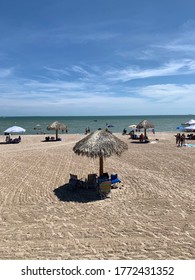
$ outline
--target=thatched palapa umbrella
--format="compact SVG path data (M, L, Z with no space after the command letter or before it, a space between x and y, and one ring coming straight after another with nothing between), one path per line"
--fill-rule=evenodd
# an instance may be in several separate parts
M53 124L48 125L47 129L50 130L55 130L56 132L56 140L58 140L58 130L62 130L62 131L66 129L67 127L67 126L63 124L58 122L59 121L56 121L52 123Z
M109 157L113 154L120 155L124 150L128 149L128 145L114 135L107 131L103 130L98 130L90 134L83 139L76 143L73 149L74 152L79 155L84 155L92 158L96 158L99 157L99 163L100 161L99 170L99 175L102 176L103 174L103 158Z
M150 128L154 128L154 125L152 123L147 120L144 120L140 122L136 127L138 129L140 129L144 128L144 134L146 140L146 129Z

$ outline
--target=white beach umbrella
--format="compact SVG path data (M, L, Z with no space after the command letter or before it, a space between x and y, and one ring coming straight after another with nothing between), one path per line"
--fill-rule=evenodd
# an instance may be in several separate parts
M131 128L136 128L137 125L133 124L128 126Z
M195 131L195 124L193 125L191 125L184 128L186 130L191 131Z
M191 119L191 120L185 123L185 124L190 125L195 125L195 120L193 119Z
M13 126L8 128L3 132L8 133L22 133L26 131L24 128L17 126Z
M186 125L184 126L188 125L191 126L189 125L194 125L195 124L195 120L193 119L192 119L180 125Z

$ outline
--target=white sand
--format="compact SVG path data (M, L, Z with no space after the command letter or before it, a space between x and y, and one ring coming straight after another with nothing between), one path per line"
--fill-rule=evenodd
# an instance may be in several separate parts
M0 259L7 259L195 259L195 147L176 147L174 133L158 133L154 135L149 134L150 139L158 138L160 142L152 144L132 144L128 136L116 135L128 143L129 148L121 157L113 156L105 160L104 170L110 173L117 173L124 185L121 189L113 189L111 199L90 201L90 196L86 193L65 192L65 195L61 201L53 191L68 183L70 173L74 173L81 177L86 177L90 173L98 173L99 162L90 158L78 156L72 151L73 145L84 136L80 135L62 135L63 142L41 142L45 136L38 135L30 136L26 135L22 136L22 142L18 144L0 145ZM4 141L4 136L0 136L0 141ZM194 140L186 142L195 144ZM78 202L86 198L86 202Z

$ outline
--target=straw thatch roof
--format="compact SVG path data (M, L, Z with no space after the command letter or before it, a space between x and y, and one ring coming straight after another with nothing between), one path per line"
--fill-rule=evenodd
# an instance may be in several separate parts
M99 157L109 157L113 154L119 155L126 149L128 149L128 145L111 133L104 130L97 130L78 142L77 142L73 148L74 152L79 155L83 155L94 158Z
M136 127L136 129L144 129L144 136L146 142L147 137L146 133L146 129L150 128L154 128L154 125L150 122L148 120L144 120L140 122Z
M58 122L59 121L56 121L52 123L53 124L48 125L47 130L55 130L56 134L56 140L58 140L58 130L60 130L65 131L63 130L67 129L67 126L63 124Z
M68 127L67 126L63 124L58 122L59 121L56 121L52 123L53 124L48 125L47 129L50 130L64 130Z
M109 132L104 130L97 130L78 142L77 142L73 148L74 152L79 155L83 155L94 158L99 157L99 175L102 176L103 174L103 158L105 157L109 157L113 154L120 155L124 150L128 149L128 145L118 138Z
M150 128L154 128L154 125L150 122L148 120L144 120L140 122L136 127L137 129L141 129L144 128L145 129Z

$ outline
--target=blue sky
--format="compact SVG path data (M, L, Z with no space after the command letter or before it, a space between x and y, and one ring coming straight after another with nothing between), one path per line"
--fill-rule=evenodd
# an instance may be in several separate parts
M66 116L91 115L144 115L167 114L195 114L195 0L189 0L64 0L5 0L0 0L0 116L62 115Z

